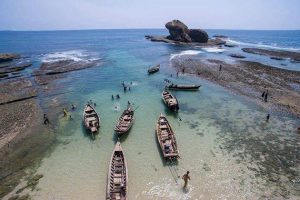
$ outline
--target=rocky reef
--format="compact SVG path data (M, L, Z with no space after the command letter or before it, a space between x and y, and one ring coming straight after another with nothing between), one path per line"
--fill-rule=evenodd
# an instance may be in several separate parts
M180 57L180 59L172 59L172 66L181 72L184 67L185 73L193 74L218 84L237 94L246 96L260 104L269 107L271 111L272 109L292 114L300 118L300 94L300 79L299 81L300 72L278 68L256 62L250 61L237 60L233 63L228 63L222 60L210 59L200 59L189 57ZM269 102L260 101L262 92L268 89L269 91ZM220 65L222 66L222 70L220 72Z
M248 53L261 55L268 56L272 59L277 60L291 59L292 62L300 62L300 53L298 52L282 50L265 49L259 48L242 48L243 51Z
M145 38L151 40L151 41L162 42L170 43L185 44L192 44L204 46L217 45L221 45L226 43L221 38L209 39L207 32L201 29L189 29L184 23L179 20L173 20L165 24L165 26L168 30L170 35L168 36L154 36L146 35Z
M5 62L12 61L14 59L20 58L20 55L19 54L7 53L4 53L0 54L0 63Z

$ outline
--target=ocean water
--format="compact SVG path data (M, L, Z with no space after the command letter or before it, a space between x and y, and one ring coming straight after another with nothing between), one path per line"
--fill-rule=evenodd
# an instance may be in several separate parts
M183 56L195 56L220 59L231 61L228 53L239 52L241 47L266 45L270 48L300 49L300 31L237 31L209 30L209 35L222 34L229 36L231 40L239 44L237 48L206 48L181 46L151 42L144 39L144 35L168 34L163 30L101 30L79 31L23 32L0 32L0 52L10 52L21 53L33 62L33 67L26 72L28 75L43 62L71 59L75 61L94 60L100 61L96 67L70 73L64 81L58 82L67 93L59 97L58 101L77 104L77 109L71 112L73 121L58 115L57 134L57 145L41 162L35 173L45 175L40 180L36 190L24 190L22 194L29 193L33 199L105 199L108 166L110 158L116 140L113 131L116 122L129 100L136 109L135 116L136 120L130 132L120 139L127 159L129 175L129 199L146 200L161 200L238 199L281 199L286 198L299 199L300 193L300 138L294 131L300 123L299 119L273 112L269 123L264 122L266 115L269 111L210 82L188 75L175 76L176 72L171 66L172 59L179 59ZM155 125L160 113L165 113L175 132L181 157L176 165L169 165L162 158L155 134ZM161 99L161 93L164 87L166 78L179 83L202 84L201 90L194 92L173 91L180 103L180 110L177 116L166 109ZM89 99L97 104L96 109L101 118L101 131L92 139L82 126L82 110ZM266 57L246 54L248 59L254 60L289 69L300 70L300 66L286 61L274 61ZM188 169L191 174L191 180L187 189L182 189L183 183L180 178ZM161 72L148 76L147 71L149 65L161 63ZM129 85L132 81L131 91L124 93L121 84L124 80ZM111 95L120 94L121 100L111 100Z

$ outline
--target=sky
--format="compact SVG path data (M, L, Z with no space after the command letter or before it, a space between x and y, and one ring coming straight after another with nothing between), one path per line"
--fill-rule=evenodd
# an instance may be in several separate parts
M0 0L0 30L63 30L96 29L117 29L140 28L164 28L165 23L173 19L179 19L191 28L216 29L228 29L283 30L300 30L300 0Z

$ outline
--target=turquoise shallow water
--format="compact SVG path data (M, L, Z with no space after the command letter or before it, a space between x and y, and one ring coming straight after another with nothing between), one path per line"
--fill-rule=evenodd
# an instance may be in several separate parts
M149 32L129 30L121 32L115 31L68 32L64 32L60 35L49 33L38 37L45 45L40 44L21 51L28 54L36 63L36 68L42 60L71 58L76 59L101 59L99 66L88 69L70 73L68 77L59 83L63 89L70 92L58 98L59 101L77 104L77 109L71 112L73 120L69 120L60 116L57 130L58 144L51 154L44 158L36 172L44 175L37 186L38 190L28 191L34 199L104 199L106 188L106 180L109 161L115 142L113 131L115 123L129 100L137 109L135 113L135 123L130 132L120 139L127 159L129 174L129 199L179 199L258 199L262 197L281 199L288 196L295 200L299 195L299 163L300 141L294 130L300 121L291 117L272 113L270 123L265 123L266 110L213 84L189 75L182 75L178 78L174 77L176 72L170 67L170 59L180 59L184 52L188 51L189 56L224 58L225 54L219 54L198 48L194 49L159 43L152 43L143 39L143 35ZM176 166L169 167L162 159L155 135L155 125L160 113L165 113L175 131L181 158ZM198 92L174 92L180 103L180 111L178 115L171 114L165 107L161 99L161 94L165 77L175 82L203 84ZM82 111L86 102L91 99L97 104L96 108L101 118L101 130L93 141L83 128L81 121ZM184 174L187 169L191 172L191 179L188 190L182 190L183 182L176 176ZM162 63L160 73L149 76L146 72L150 64ZM132 83L131 92L124 93L121 82ZM113 94L120 94L121 100L110 100ZM204 52L196 55L194 51Z

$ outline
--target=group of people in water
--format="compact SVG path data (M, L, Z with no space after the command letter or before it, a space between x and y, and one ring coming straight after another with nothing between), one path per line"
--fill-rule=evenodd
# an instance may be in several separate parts
M122 84L124 92L128 91L126 90L131 91L131 87L133 84L132 80L130 83L130 85L126 85L124 81L123 80Z

